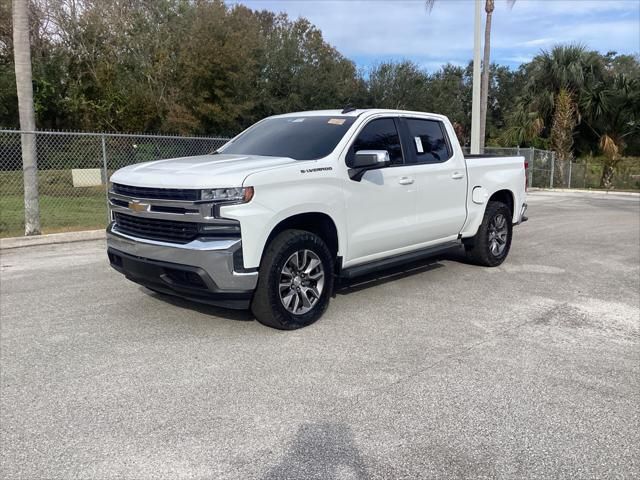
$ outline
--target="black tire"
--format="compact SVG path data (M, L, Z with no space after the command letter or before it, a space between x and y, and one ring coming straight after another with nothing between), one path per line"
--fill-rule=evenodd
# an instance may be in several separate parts
M252 300L251 309L257 320L264 325L281 330L292 330L307 326L319 319L327 308L333 290L334 278L334 258L322 239L313 233L301 230L285 230L276 236L268 245L260 264L258 284ZM313 303L311 307L300 306L311 309L304 313L293 313L284 306L285 299L281 298L280 289L281 281L285 264L297 252L305 251L314 253L320 261L324 276L324 280L319 297L312 296ZM289 293L295 295L294 289L286 290L284 294ZM293 286L294 276L290 282ZM313 282L309 278L306 282ZM302 297L298 293L299 301ZM296 308L298 304L297 305L288 308Z
M468 260L472 263L483 266L492 267L498 266L503 263L508 255L511 246L513 226L512 225L512 214L508 206L501 202L491 201L488 204L484 214L483 220L475 236L465 242L465 247ZM496 234L495 222L501 218L505 218L506 236L504 244L504 248L497 253L495 248L492 249L492 239ZM502 245L498 240L499 248Z

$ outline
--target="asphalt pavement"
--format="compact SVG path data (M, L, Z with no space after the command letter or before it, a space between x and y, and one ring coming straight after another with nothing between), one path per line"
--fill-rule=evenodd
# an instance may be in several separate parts
M530 196L529 222L516 227L511 254L503 266L493 269L467 265L458 250L433 260L390 271L342 287L321 320L309 328L287 333L260 326L248 313L222 310L154 294L126 280L108 266L103 240L0 251L0 475L5 479L74 478L374 479L431 478L640 478L640 198L537 192Z

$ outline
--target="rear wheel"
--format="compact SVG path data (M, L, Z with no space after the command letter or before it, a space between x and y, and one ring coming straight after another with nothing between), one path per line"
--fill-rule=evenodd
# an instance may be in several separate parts
M274 238L267 248L260 266L258 285L252 302L251 309L259 322L270 327L287 330L295 329L307 326L318 320L327 308L333 287L333 257L323 240L315 234L300 230L285 230Z
M465 243L468 258L471 262L479 265L492 267L500 265L506 258L509 252L512 238L512 218L510 209L503 202L491 201L487 206L482 222L475 236Z

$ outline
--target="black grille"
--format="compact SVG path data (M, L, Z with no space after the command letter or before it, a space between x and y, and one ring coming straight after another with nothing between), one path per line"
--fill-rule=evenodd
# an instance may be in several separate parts
M196 189L174 189L138 187L114 183L112 186L113 192L119 194L137 198L154 199L180 200L187 201L196 201L200 199L200 191Z
M187 243L197 237L198 231L198 223L153 219L128 215L116 212L114 215L118 231L137 237L169 242L176 243Z

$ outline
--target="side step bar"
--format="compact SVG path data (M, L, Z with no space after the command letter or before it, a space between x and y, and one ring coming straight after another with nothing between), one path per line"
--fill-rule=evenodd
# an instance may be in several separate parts
M460 241L453 241L419 250L386 258L347 268L342 270L339 275L341 278L350 279L371 273L376 271L401 265L431 257L442 252L461 245Z

